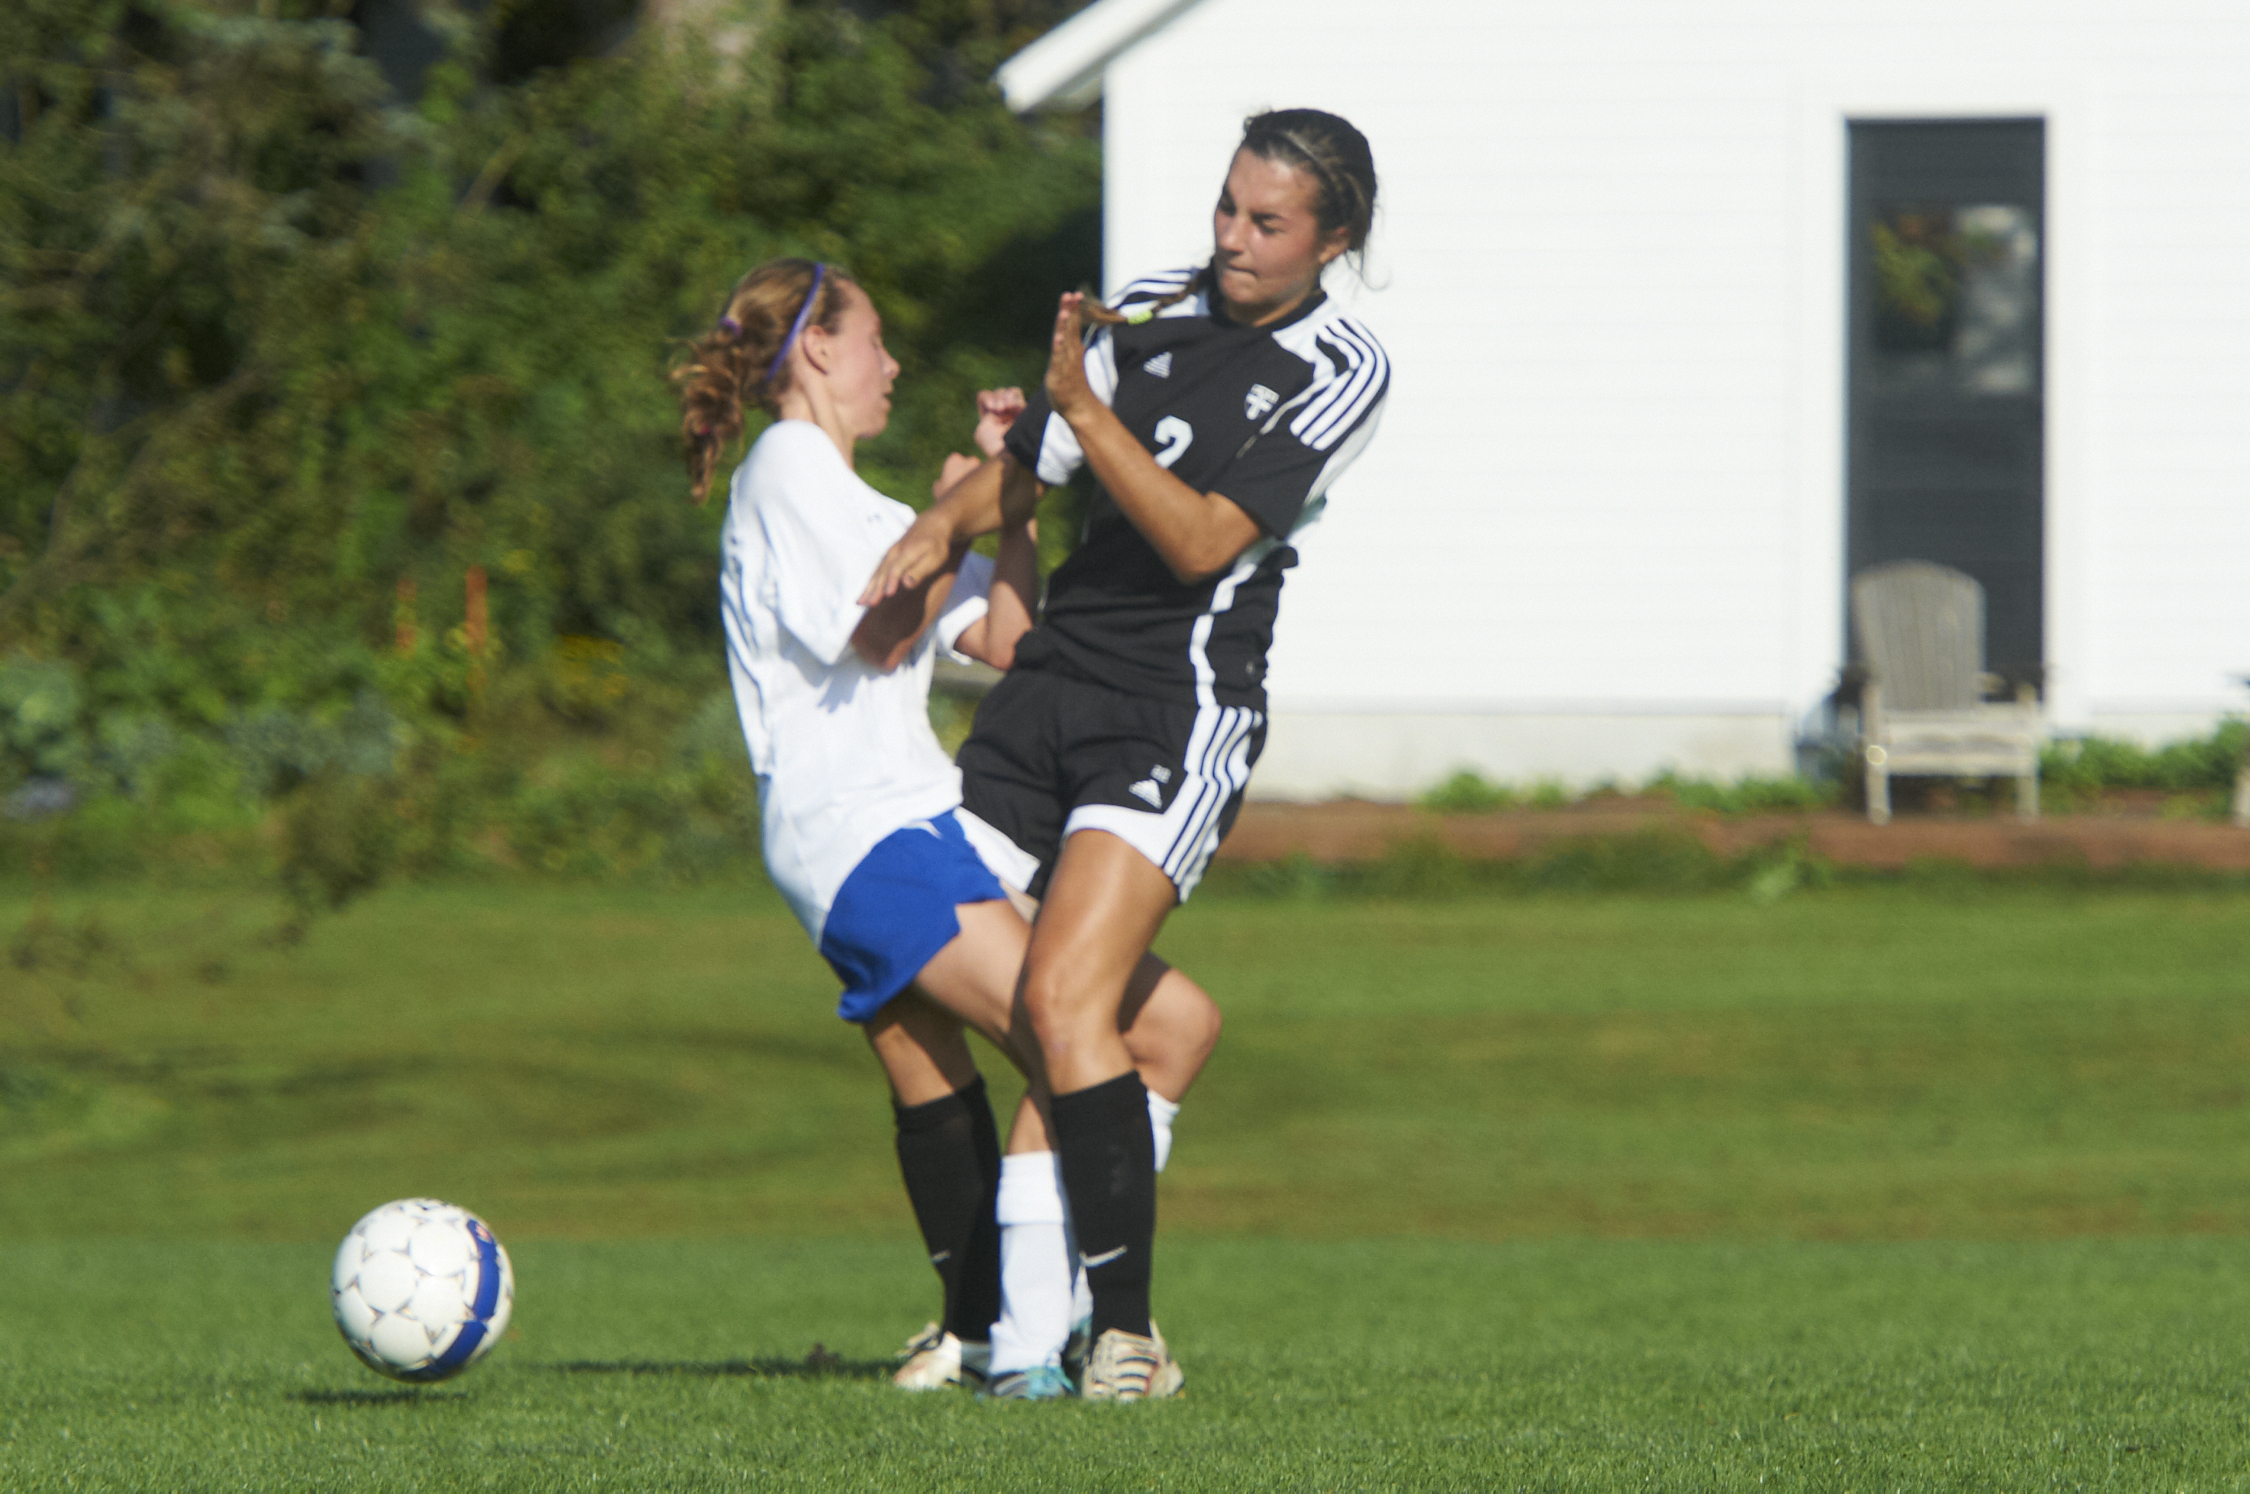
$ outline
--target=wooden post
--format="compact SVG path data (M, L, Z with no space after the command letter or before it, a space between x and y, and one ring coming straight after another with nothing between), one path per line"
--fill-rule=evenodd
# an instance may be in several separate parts
M471 655L481 659L486 651L488 630L487 577L482 565L473 565L467 569L465 580L465 608L467 644Z
M2235 780L2231 809L2231 818L2234 826L2250 829L2250 737L2246 737L2242 757Z
M2236 827L2250 829L2250 735L2246 735L2234 785L2231 808L2231 820ZM2250 687L2250 676L2236 676L2237 682Z
M468 680L472 693L481 694L485 681L484 666L488 641L487 579L485 570L480 564L468 567L465 578L465 634L471 661Z
M412 575L402 575L397 582L397 602L394 614L395 626L395 652L401 656L412 655L418 644L418 626L416 614L417 584Z
M1878 826L1889 824L1891 817L1887 747L1882 741L1880 687L1876 680L1870 679L1862 686L1861 705L1868 819Z

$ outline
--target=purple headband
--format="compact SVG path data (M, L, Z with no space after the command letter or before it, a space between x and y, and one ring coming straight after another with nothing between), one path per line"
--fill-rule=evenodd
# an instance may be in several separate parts
M717 323L718 329L726 333L731 340L740 340L742 330L739 322L730 315L723 315Z
M805 300L775 358L769 366L763 382L770 382L779 370L801 333L818 295L825 273L825 264L816 262L814 274Z

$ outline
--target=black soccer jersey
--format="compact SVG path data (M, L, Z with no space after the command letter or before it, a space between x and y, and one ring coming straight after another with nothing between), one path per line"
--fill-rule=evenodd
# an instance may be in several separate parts
M1097 490L1075 553L1050 579L1042 621L1017 647L1017 668L1062 667L1118 689L1180 702L1265 709L1264 674L1284 571L1297 561L1288 539L1319 517L1328 487L1372 438L1388 391L1388 359L1370 332L1317 291L1285 323L1253 328L1226 320L1205 288L1139 322L1098 330L1088 341L1086 365L1090 385L1162 465L1198 491L1219 493L1246 510L1264 532L1225 573L1183 585L1106 492ZM1066 482L1084 461L1071 427L1036 393L1008 436L1009 453L1050 485ZM1134 282L1111 304L1129 314L1179 291L1196 272L1181 271Z

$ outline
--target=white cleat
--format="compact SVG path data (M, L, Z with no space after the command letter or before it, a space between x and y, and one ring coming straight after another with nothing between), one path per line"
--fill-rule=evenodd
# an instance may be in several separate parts
M1140 1337L1115 1328L1107 1330L1096 1340L1088 1358L1080 1394L1083 1399L1125 1402L1172 1397L1181 1391L1185 1379L1179 1365L1172 1358L1160 1333L1152 1322L1150 1337Z
M903 1362L893 1376L893 1384L910 1391L934 1390L961 1383L981 1383L991 1353L989 1344L966 1344L933 1321L905 1344L898 1357Z

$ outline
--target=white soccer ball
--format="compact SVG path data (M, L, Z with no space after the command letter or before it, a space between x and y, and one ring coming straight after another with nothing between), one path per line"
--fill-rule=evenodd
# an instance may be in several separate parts
M339 1247L332 1273L332 1308L340 1333L356 1355L378 1373L407 1382L433 1382L455 1375L484 1356L509 1325L514 1285L509 1257L486 1225L464 1209L431 1198L388 1202L360 1219Z

